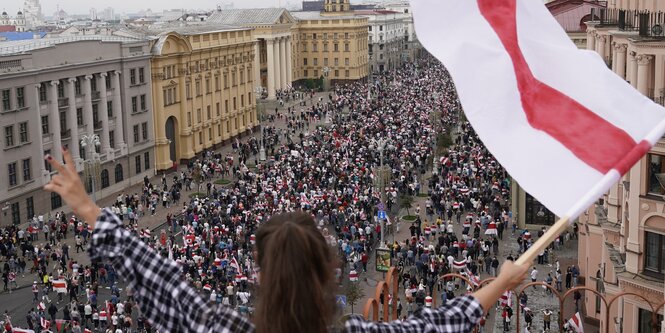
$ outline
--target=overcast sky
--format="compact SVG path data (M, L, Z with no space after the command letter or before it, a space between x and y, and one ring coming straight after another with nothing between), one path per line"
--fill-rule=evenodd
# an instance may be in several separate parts
M191 1L173 0L115 0L111 1L107 0L40 0L43 14L50 17L56 10L56 6L58 5L69 14L88 14L93 7L100 11L108 7L113 7L117 13L131 13L150 8L156 13L164 9L178 9L190 7L193 9L213 9L219 4L227 4L233 2L236 8L278 7L277 6L285 7L287 3L300 5L301 1L291 0L237 0L233 1L227 0L195 0ZM23 8L24 0L0 0L0 9L5 10L11 15L15 15L18 10Z

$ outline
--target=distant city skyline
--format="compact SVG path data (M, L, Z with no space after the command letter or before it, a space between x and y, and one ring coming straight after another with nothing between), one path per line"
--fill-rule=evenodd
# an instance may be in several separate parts
M220 5L225 5L233 3L235 8L249 8L274 7L301 4L300 0L238 0L234 1L224 0L198 0L188 3L176 0L146 0L142 1L126 0L116 0L112 2L96 0L40 0L42 11L45 16L50 16L54 14L58 7L71 15L86 15L90 13L90 9L94 8L100 11L111 6L114 9L116 14L129 13L134 13L150 9L154 12L161 12L162 10L181 9L213 9ZM15 15L18 11L23 9L24 0L5 0L0 8L11 16ZM183 4L190 6L190 8L183 8Z

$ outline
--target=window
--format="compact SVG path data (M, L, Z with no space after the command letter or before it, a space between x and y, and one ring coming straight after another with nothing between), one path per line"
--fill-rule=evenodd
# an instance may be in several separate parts
M220 87L220 79L218 75L216 75L214 79L215 89L216 91L220 91L221 90Z
M78 76L74 82L75 91L75 95L81 95L81 78L79 77Z
M314 58L313 61L313 65L316 66L318 65L318 58Z
M130 69L130 83L131 85L135 85L136 83L136 69Z
M147 122L143 122L141 125L142 129L142 136L143 140L148 140L148 124Z
M5 127L5 146L8 147L13 147L14 145L14 138L13 125L11 125Z
M318 52L318 46L317 42L313 42L312 45L312 51L314 52Z
M134 125L133 128L133 135L134 143L138 143L139 141L139 125Z
M339 45L340 44L336 43L334 45L334 52L338 52L339 50Z
M132 113L136 113L138 110L138 100L137 96L133 96L131 100L132 106Z
M212 128L208 128L208 140L211 141L212 139Z
M206 78L206 94L210 94L211 93L211 89L210 80L209 78Z
M349 32L345 33L345 37L343 38L348 39L349 39L349 33L347 33ZM370 32L371 30L371 25L370 27Z
M106 77L105 75L105 86L107 90L110 89L111 89L111 75L113 75L114 74L110 74L107 73Z
M345 58L345 66L349 66L350 62L350 59L349 58Z
M233 110L237 110L237 101L236 97L233 97Z
M97 81L94 77L90 80L91 90L93 92L97 92ZM63 94L64 96L64 93Z
M187 126L191 126L192 122L191 112L188 111L187 114Z
M225 73L223 77L224 85L224 89L228 89L229 88L228 81L228 74Z
M26 200L26 208L27 218L30 219L34 217L34 204L33 197L28 197Z
M553 225L555 221L555 215L551 212L543 205L536 199L527 193L526 195L525 204L526 213L525 217L528 224L547 225Z
M241 108L244 107L245 103L244 95L245 94L241 95Z
M309 59L305 58L303 60L303 65L306 66L308 65L308 60Z
M221 114L221 109L220 104L218 101L216 104L216 115L218 118Z
M203 144L203 132L199 132L198 134L199 140L199 144Z
M232 86L236 86L237 84L237 75L236 71L233 71L232 74Z
M147 95L143 94L140 96L140 100L141 110L144 111L147 109L146 104L146 96Z
M66 111L62 111L61 113L60 111L60 126L61 134L65 134L62 132L66 132L67 128L67 117Z
M11 110L10 94L10 90L8 89L4 90L2 90L2 99L3 111L7 111Z
M150 154L149 152L145 152L144 155L144 163L145 169L149 169L150 165Z
M121 164L117 164L115 168L115 182L118 183L122 181L123 179L123 168Z
M108 118L113 118L113 102L111 101L107 101L107 114Z
M101 187L102 189L106 188L110 186L109 175L107 168L101 171L100 179L101 177Z
M229 101L227 100L225 100L225 113L228 113L229 111Z
M308 77L308 70L303 70L303 75L304 77Z
M49 128L48 115L44 116L41 117L42 134L45 135L49 134L50 132Z
M15 186L18 184L17 171L17 162L13 162L8 164L8 175L10 188L11 186Z
M81 108L77 108L76 112L77 118L77 124L78 126L82 126L83 124L83 109Z
M334 75L335 77L339 77L339 70L335 69L337 70L334 70Z
M201 94L201 86L200 81L197 80L195 83L195 90L196 96L200 96Z
M665 156L661 155L652 154L648 154L648 186L647 190L648 194L657 195L665 195Z
M11 211L12 219L12 223L16 225L20 224L20 206L18 202L15 202L11 204Z
M28 181L32 180L31 163L31 159L27 158L29 159L26 159L22 160L23 178L24 181Z
M144 68L139 68L139 83L144 83L145 81L145 77Z
M40 84L39 93L39 98L40 102L46 102L47 100L47 87L46 83L42 83ZM80 91L79 92L80 94Z
M324 58L323 64L324 66L328 66L329 60L328 62L328 58Z
M345 70L345 76L347 79L350 75L350 71L349 70Z
M644 267L645 273L649 273L661 276L665 273L665 235L646 231L645 234L645 239L644 260L645 258Z
M142 156L139 155L135 156L135 162L136 174L140 174L141 172L141 157Z
M19 87L17 88L16 89L16 94L17 104L18 108L24 108L25 106L25 88L23 87Z
M191 90L190 85L188 82L186 85L186 97L187 99L191 99Z
M347 43L345 45L345 50L343 51L348 52L350 51L350 45L351 44Z
M324 52L328 52L328 45L329 44L325 43L323 45L323 50Z
M663 320L663 315L658 314L655 319L656 319L656 327L652 326L652 318L653 312L640 308L638 315L638 333L656 333L661 332L661 324Z
M53 192L51 192L51 209L54 210L59 208L62 207L62 199L57 193Z
M116 148L115 145L114 130L110 130L109 133L109 146L112 148Z
M21 122L23 123L19 123L19 139L21 144L26 143L29 141L28 132L28 123L26 122Z
M202 119L202 113L200 108L198 108L197 111L197 123L201 123Z

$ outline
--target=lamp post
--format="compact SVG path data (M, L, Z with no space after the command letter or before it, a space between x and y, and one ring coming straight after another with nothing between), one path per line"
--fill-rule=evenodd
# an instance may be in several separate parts
M330 68L326 66L322 69L324 76L324 91L326 91L329 89L328 78L330 70Z
M261 103L261 95L263 91L262 85L261 87L260 85L255 87L256 97L256 102L257 112L259 115L258 119L261 133L260 142L259 158L262 162L266 160L266 155L264 139L263 122L264 121L263 116L263 112L262 107L259 113L259 107Z
M100 162L99 157L96 151L96 147L100 147L100 139L98 135L95 134L91 135L83 135L80 140L81 147L86 148L87 146L91 146L90 152L86 151L86 158L84 161L84 177L86 181L91 180L92 193L93 201L97 202L96 201L96 182L99 175Z
M386 173L383 165L384 153L385 148L387 141L385 138L380 138L382 139L373 140L374 145L376 146L380 154L379 172L377 172L379 187L381 198L381 204L385 206L386 200L386 195L385 191L386 183ZM386 249L385 240L385 219L379 219L381 233L380 236L380 244L379 248Z

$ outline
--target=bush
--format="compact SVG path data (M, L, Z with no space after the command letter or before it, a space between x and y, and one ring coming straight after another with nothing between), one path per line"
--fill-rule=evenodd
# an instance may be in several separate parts
M413 215L406 215L402 216L402 219L406 221L415 221L417 218L417 216Z
M228 185L232 183L231 180L225 179L219 179L214 181L214 184L221 185Z
M198 197L199 198L204 198L208 196L206 193L202 192L194 192L189 194L189 197L192 198Z

